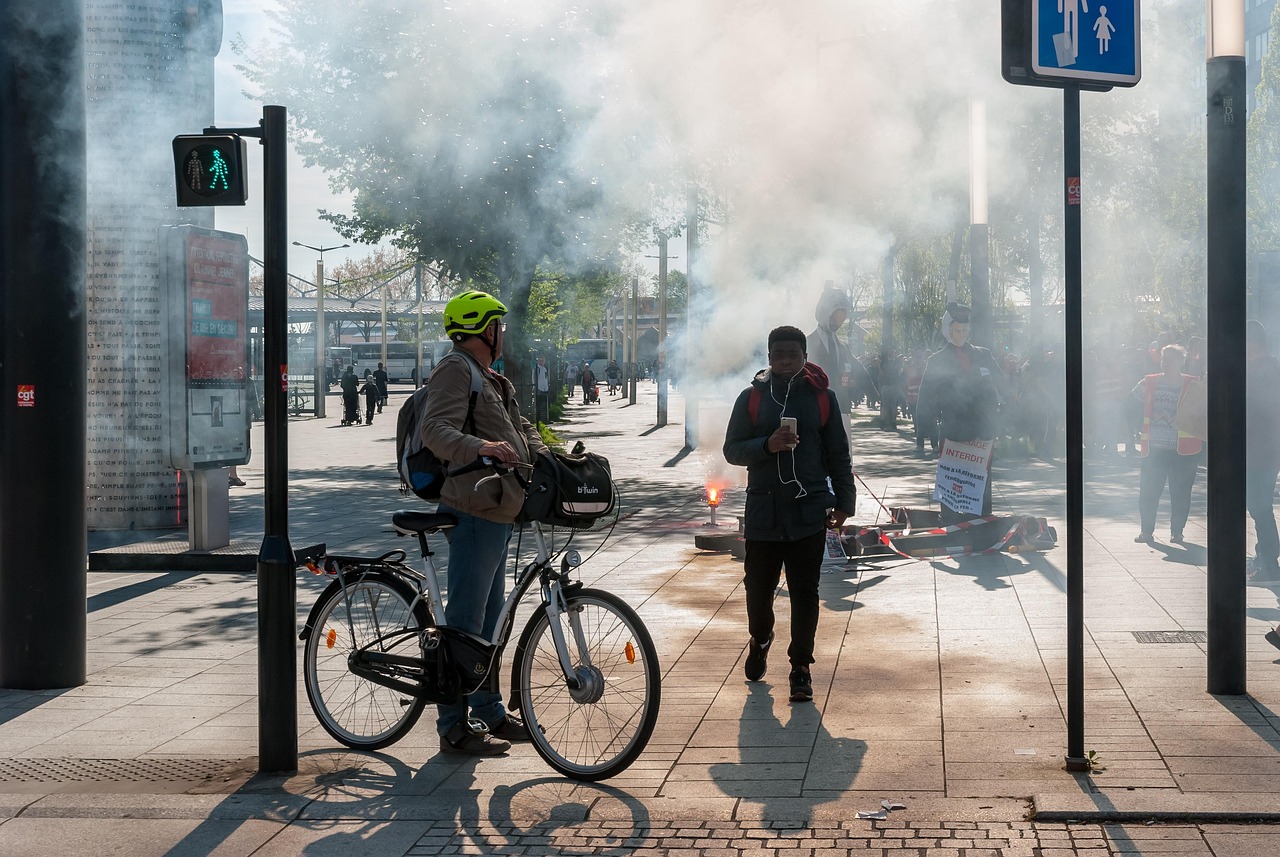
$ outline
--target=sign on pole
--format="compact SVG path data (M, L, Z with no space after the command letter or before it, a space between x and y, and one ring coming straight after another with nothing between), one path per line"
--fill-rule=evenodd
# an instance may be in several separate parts
M1031 65L1033 73L1042 78L1132 86L1141 78L1139 0L1033 0Z

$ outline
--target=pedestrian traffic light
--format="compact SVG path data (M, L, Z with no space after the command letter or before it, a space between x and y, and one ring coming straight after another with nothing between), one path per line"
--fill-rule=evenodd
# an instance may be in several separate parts
M218 135L179 135L173 139L177 200L178 207L244 205L247 198L247 182L245 176L248 149L242 137L230 134Z

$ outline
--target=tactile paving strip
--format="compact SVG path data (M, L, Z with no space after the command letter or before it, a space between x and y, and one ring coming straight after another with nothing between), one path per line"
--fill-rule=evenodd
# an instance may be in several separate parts
M191 759L187 758L127 759L32 758L28 759L0 759L0 782L27 783L197 782L212 779L239 764L239 760L225 759Z
M1201 631L1131 631L1138 643L1207 643L1207 632Z

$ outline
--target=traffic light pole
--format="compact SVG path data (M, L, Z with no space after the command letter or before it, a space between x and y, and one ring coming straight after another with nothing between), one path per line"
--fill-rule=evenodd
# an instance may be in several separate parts
M264 399L265 517L264 536L257 562L258 609L259 770L263 773L293 772L297 770L296 615L296 564L288 536L287 337L287 113L283 106L264 106L260 128L230 129L232 133L260 138L264 151ZM205 129L206 134L219 133L219 129Z

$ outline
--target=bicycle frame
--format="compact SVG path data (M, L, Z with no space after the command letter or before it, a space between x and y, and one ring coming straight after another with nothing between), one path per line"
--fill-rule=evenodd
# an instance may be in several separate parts
M537 550L535 558L524 567L503 604L491 639L483 640L492 650L487 675L491 674L509 640L518 606L537 577L541 582L542 598L550 623L550 631L556 647L558 659L568 687L576 691L581 685L560 619L568 610L565 589L568 575L554 572L551 566L551 554L546 535L538 522L531 525ZM397 573L413 579L417 593L409 608L410 616L423 597L423 584L433 624L441 628L449 627L445 621L445 603L426 533L418 533L421 556L421 572L401 561L395 562ZM581 666L591 667L585 636L580 624L571 620ZM340 563L336 571L341 588L345 590L348 586ZM345 599L349 629L353 627L350 599ZM403 656L390 656L389 660L397 662L403 661ZM379 628L378 639L386 639ZM565 571L572 566L565 562Z

